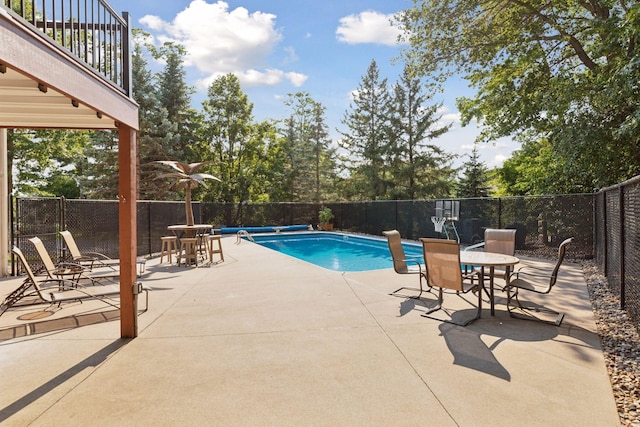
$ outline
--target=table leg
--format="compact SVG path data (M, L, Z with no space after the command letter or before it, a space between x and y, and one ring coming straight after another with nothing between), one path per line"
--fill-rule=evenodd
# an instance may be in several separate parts
M491 316L495 316L494 292L494 273L495 267L491 265L490 270L490 310Z

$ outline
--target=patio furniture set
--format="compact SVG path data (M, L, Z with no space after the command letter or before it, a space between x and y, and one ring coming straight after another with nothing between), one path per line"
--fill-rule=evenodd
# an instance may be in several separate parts
M512 317L549 322L557 326L561 325L564 314L539 306L526 306L519 301L519 291L528 291L548 295L556 283L559 268L564 258L567 245L572 242L572 238L567 239L559 245L557 263L550 269L541 269L526 265L514 271L511 270L521 261L515 255L516 230L498 229L486 229L484 241L461 250L459 243L455 240L427 238L420 238L423 248L423 260L406 257L402 245L400 233L396 230L382 232L386 237L396 273L417 275L419 279L419 287L402 287L394 291L390 295L421 300L423 294L437 289L437 302L435 306L428 308L422 316L437 320L464 326L480 318L482 312L483 292L488 296L491 317L495 315L495 279L500 279L505 283L501 288L507 295L507 310ZM443 305L445 293L461 294L473 292L478 298L474 317L461 321L454 320ZM545 312L555 316L555 320L548 321L533 315ZM449 318L439 318L431 314L441 310L449 314ZM403 291L412 291L409 295Z
M95 252L81 253L71 233L67 231L60 232L64 239L72 261L55 264L51 258L43 242L37 237L28 239L34 247L43 267L41 274L35 273L21 249L16 246L12 247L12 252L22 264L27 276L18 288L9 294L0 305L0 315L13 306L28 305L47 303L59 305L63 302L72 301L81 301L87 299L98 299L114 307L119 308L115 299L120 295L119 274L119 260L112 259L103 254ZM148 309L148 289L139 282L132 284L132 292L136 294L145 293L145 299L146 303L144 311ZM143 274L146 260L138 260L138 275Z
M214 255L218 254L220 257L220 262L224 262L224 257L220 235L212 234L213 225L203 224L188 225L182 224L180 225L172 225L167 227L169 231L173 232L173 236L165 236L161 237L162 243L160 263L163 263L166 255L170 264L172 263L172 256L175 250L178 265L183 265L188 266L194 264L197 266L200 256L208 257L209 262L213 263Z

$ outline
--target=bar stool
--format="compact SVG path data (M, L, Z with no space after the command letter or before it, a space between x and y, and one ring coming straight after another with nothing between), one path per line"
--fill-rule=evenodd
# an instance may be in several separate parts
M220 254L221 261L224 262L224 257L221 242L221 235L206 235L206 246L209 257L210 262L213 263L213 254ZM217 242L217 247L218 248L214 249L214 242Z
M198 256L197 249L198 239L194 237L192 238L184 238L184 237L180 239L180 251L178 261L178 265L180 265L183 258L186 266L190 265L192 261L197 265L197 261Z
M172 255L175 251L177 257L178 255L177 238L176 236L162 236L161 239L162 243L161 250L161 256L160 263L162 263L165 255L166 254L168 258L170 265L172 261Z

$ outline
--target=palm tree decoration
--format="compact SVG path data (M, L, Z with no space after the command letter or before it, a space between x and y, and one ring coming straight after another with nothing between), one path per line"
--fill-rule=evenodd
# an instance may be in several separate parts
M185 201L187 225L191 226L194 225L194 217L191 202L191 190L201 185L208 188L204 180L207 179L221 180L213 175L202 173L195 173L202 167L210 162L201 162L189 164L177 161L157 161L157 163L169 166L178 172L166 173L158 176L157 178L176 178L175 186L181 188L185 188Z

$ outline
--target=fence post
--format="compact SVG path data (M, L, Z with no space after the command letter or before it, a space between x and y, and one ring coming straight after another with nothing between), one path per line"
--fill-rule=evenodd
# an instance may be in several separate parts
M619 199L620 207L619 211L620 229L620 297L620 301L621 309L624 310L626 305L625 296L626 292L625 289L626 285L625 274L625 260L626 256L625 249L625 217L624 212L625 208L624 197L624 186L621 185L619 188Z

